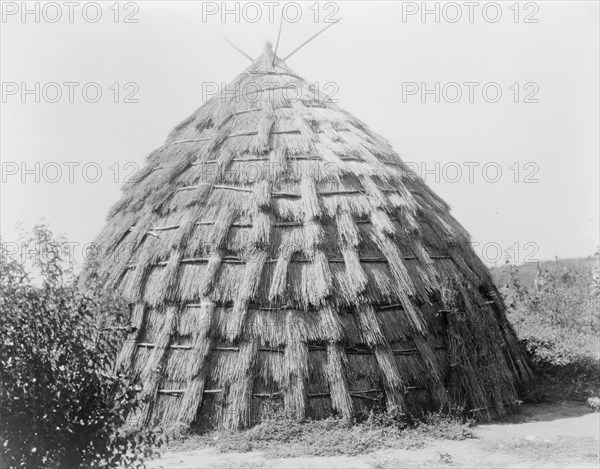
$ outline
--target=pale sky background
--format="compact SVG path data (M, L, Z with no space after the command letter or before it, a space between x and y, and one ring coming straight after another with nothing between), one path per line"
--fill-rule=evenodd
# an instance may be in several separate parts
M461 2L463 17L457 24L412 16L402 22L402 2L340 2L337 16L345 18L288 60L288 65L308 81L339 84L338 103L387 139L406 162L424 163L430 170L436 164L480 162L470 183L465 165L463 176L457 183L425 177L429 185L452 206L454 216L468 229L477 244L495 243L505 249L518 243L520 258L532 253L536 260L593 255L599 242L599 2L538 2L537 23L514 22L511 2L502 2L502 18L496 23L485 22L479 9L469 24L467 7ZM1 225L3 241L16 241L15 223L22 222L26 230L44 217L54 231L82 244L92 241L100 230L110 207L118 200L128 161L142 166L145 156L163 143L170 130L202 104L202 82L229 82L250 63L218 36L225 35L252 56L259 56L266 39L276 40L281 7L276 7L276 21L271 23L266 16L258 23L213 17L203 23L199 2L139 2L138 23L114 23L108 2L104 4L103 18L95 24L84 21L77 10L72 24L65 18L54 24L29 18L24 24L17 16L4 17L1 25L1 79L2 83L97 82L104 94L96 105L82 100L79 87L71 104L65 95L59 103L33 102L31 95L24 105L19 96L6 96L1 111L1 157L5 170L8 162L25 163L29 169L54 161L63 167L62 179L54 183L4 174L1 190ZM497 82L504 93L498 104L486 103L478 87L473 104L465 97L458 103L422 101L416 95L402 102L402 83ZM324 25L315 23L308 3L303 3L302 18L297 23L284 23L279 55L283 57ZM133 82L139 84L138 103L112 102L111 84ZM513 103L511 84L536 82L538 103ZM97 183L85 182L81 170L84 163L97 162L103 175ZM495 162L504 172L496 184L484 180L481 166ZM528 162L536 163L538 183L524 184ZM80 162L71 184L65 162ZM517 163L520 171L518 183L510 167ZM121 169L119 182L110 167ZM535 243L539 250L535 254L527 243ZM492 249L485 260L495 257Z

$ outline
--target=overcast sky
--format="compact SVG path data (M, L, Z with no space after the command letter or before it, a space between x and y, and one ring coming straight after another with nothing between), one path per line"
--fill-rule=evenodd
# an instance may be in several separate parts
M519 261L591 255L599 244L599 2L532 2L514 7L512 2L500 2L500 9L483 1L470 12L468 3L439 4L439 23L433 12L423 17L421 2L350 2L311 7L312 2L302 3L299 17L296 7L287 7L278 56L285 56L334 18L344 18L288 60L288 65L306 79L334 91L340 105L389 140L403 159L421 169L428 184L451 205L454 216L471 232L478 253L488 262L496 260L495 248L512 249ZM229 82L250 63L219 37L221 33L256 58L268 38L275 42L283 4L272 6L275 18L269 18L269 6L259 2L221 18L222 2L205 2L204 18L200 2L138 2L111 9L105 2L99 21L93 5L74 10L71 23L68 8L62 2L22 17L21 2L4 2L1 29L1 78L2 240L16 241L15 223L22 221L26 229L44 218L55 231L82 245L95 239L111 206L119 199L123 178L143 164L145 156L163 143L169 131L203 103L203 84ZM37 82L41 91L23 95L23 85L34 91ZM423 87L434 91L437 83L440 91L422 95ZM93 103L97 89L103 92L97 103ZM435 1L427 5L435 12Z

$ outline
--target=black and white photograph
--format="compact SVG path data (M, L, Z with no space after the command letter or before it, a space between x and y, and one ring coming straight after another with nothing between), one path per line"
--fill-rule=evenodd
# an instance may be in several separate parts
M1 1L0 11L0 468L297 469L494 468L598 468L600 455L600 0L410 1L393 0L253 1L146 0Z

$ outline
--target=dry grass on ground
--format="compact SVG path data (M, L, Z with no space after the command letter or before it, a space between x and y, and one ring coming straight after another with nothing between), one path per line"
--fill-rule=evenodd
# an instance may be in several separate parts
M421 448L429 441L437 439L462 440L475 437L472 430L473 422L462 418L457 414L430 413L421 420L408 423L404 417L394 412L385 412L378 414L370 414L363 422L347 422L340 418L331 417L323 420L298 422L275 413L268 419L249 429L237 432L233 431L217 430L199 435L192 435L172 441L169 449L173 451L183 451L205 447L209 447L221 452L239 452L260 451L271 457L326 456L345 455L354 456L382 449L404 449Z
M150 467L172 469L176 468L251 469L292 469L301 468L324 469L374 469L459 467L512 468L585 468L598 466L598 430L600 414L591 412L585 405L573 403L524 405L520 413L511 416L504 421L467 428L469 432L474 432L477 437L460 440L437 438L414 439L414 434L408 440L409 446L405 449L407 441L399 441L396 448L385 447L353 456L342 454L327 456L302 455L293 457L279 455L275 443L266 450L245 451L236 447L229 442L230 450L225 451L226 445L199 448L199 439L192 439L178 446L177 451L166 452L161 459L151 462Z

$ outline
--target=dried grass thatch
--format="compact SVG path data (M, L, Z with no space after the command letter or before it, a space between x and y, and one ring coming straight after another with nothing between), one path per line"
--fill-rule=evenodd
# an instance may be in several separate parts
M469 235L449 213L449 208L416 175L406 169L390 145L355 118L331 103L321 101L312 86L294 73L266 47L265 53L227 88L237 92L215 97L172 131L165 144L149 156L147 164L113 210L99 239L104 257L96 271L87 271L120 290L133 306L133 325L118 362L144 380L144 392L153 397L143 417L169 425L177 423L237 428L260 420L266 400L281 399L287 412L297 418L322 417L336 411L347 418L381 400L410 412L451 403L463 404L480 419L507 412L518 400L518 389L531 373L506 318L504 307L486 269L469 246Z

